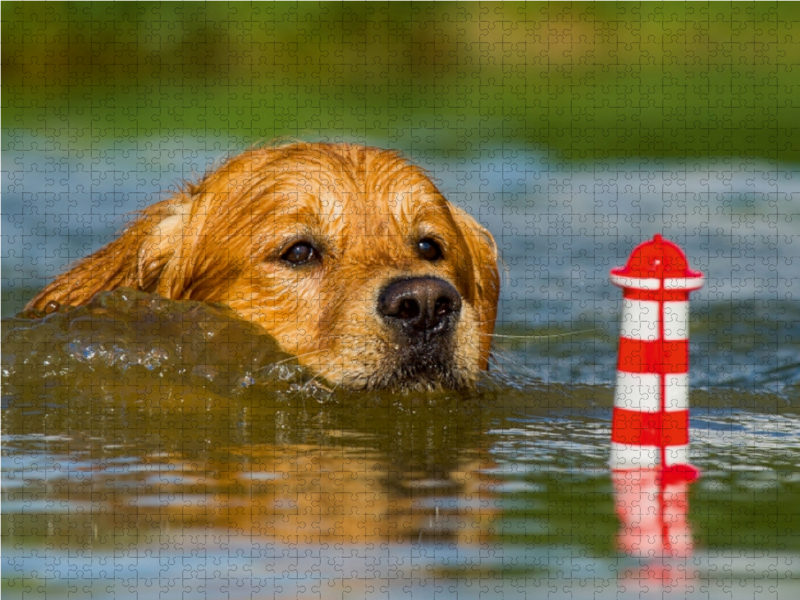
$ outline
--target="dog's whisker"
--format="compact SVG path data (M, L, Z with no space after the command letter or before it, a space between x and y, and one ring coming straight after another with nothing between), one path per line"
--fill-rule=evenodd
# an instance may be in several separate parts
M324 349L320 349L301 354L297 355L293 355L286 359L267 365L268 367L282 364L296 359L305 357L325 352L330 350L326 348Z
M312 388L316 388L326 392L332 392L329 388L321 383L324 377L322 373L316 373L313 377L296 388L292 397L296 398L310 392Z
M497 356L496 356L494 351L490 354L489 359L493 365L495 367L505 374L505 365L501 363Z
M325 391L331 392L329 388L320 383L323 379L322 374L318 374L306 383L304 387L307 388L312 385Z
M496 350L493 350L490 356L498 367L505 370L505 366L500 361L500 359L512 364L516 367L522 369L526 375L533 377L539 377L530 367L507 354Z
M338 382L329 392L328 399L330 399L339 387L342 385L341 382Z
M543 335L533 336L512 335L498 334L490 334L479 332L479 335L493 338L516 339L525 339L529 340L544 339L551 339L576 335L597 331L603 331L605 328L594 328L590 329L579 330L562 334Z

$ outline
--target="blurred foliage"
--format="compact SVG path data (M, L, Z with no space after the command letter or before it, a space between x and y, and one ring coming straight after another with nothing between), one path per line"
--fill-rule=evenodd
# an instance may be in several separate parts
M203 135L242 136L252 142L284 135L356 138L408 147L473 150L513 143L555 150L571 160L644 155L688 156L729 155L800 161L800 35L799 3L393 3L2 2L3 129L32 130L88 147L106 138L137 138L189 131Z

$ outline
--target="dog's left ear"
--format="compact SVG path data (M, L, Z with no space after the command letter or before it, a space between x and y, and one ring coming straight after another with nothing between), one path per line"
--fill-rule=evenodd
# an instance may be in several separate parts
M496 317L500 288L500 278L498 268L498 250L492 234L466 212L451 203L450 208L457 225L470 252L475 288L475 308L477 312L482 336L480 341L481 355L481 369L487 369L490 348Z
M96 252L80 260L67 271L48 284L26 307L42 310L51 302L76 306L84 304L100 291L110 291L120 287L129 287L149 292L162 290L162 273L172 260L183 237L181 233L181 204L173 198L151 206L140 212L135 222L125 229L119 237ZM179 296L168 296L178 300Z

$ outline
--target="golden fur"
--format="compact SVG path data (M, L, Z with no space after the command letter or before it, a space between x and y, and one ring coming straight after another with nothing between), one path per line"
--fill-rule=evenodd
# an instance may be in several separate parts
M394 152L356 145L297 143L282 147L255 149L241 154L172 197L144 209L119 238L79 262L47 286L27 307L43 310L50 302L80 306L98 292L125 286L174 298L223 302L244 318L259 324L303 364L333 384L354 388L405 387L465 387L474 383L480 370L487 368L499 289L496 246L490 234L466 213L447 202L424 172ZM379 294L393 281L420 277L445 281L457 290L462 304L453 318L452 344L441 346L453 354L434 369L416 368L408 354L400 352L400 339L376 310ZM320 260L298 267L283 260L287 249L298 243L313 245ZM427 261L419 252L420 239L433 239L441 249L441 259Z

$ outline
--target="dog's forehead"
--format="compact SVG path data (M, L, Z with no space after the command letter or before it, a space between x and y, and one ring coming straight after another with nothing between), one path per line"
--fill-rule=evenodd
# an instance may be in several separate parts
M322 227L329 235L354 234L409 234L420 227L442 229L444 234L455 226L445 199L422 171L406 163L390 166L374 166L366 169L330 168L304 169L280 184L277 213L315 227Z

